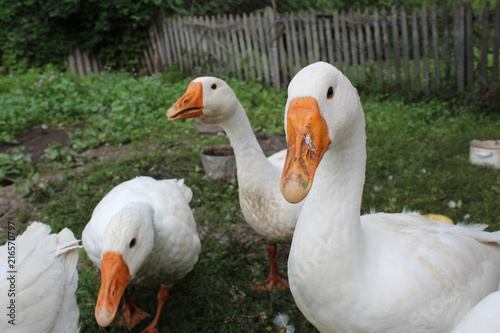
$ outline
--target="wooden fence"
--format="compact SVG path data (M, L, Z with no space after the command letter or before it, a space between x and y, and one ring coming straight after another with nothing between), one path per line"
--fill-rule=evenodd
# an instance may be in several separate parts
M233 16L166 18L162 16L152 24L149 32L150 46L145 52L141 63L152 73L158 72L169 66L179 66L188 71L195 69L199 72L224 73L242 80L256 79L277 89L285 87L298 70L310 63L321 60L332 63L354 82L393 88L410 89L429 93L450 84L460 92L478 88L484 92L497 90L499 83L500 4L491 9L487 2L481 13L474 13L470 4L456 4L453 8L432 6L408 9L394 7L389 10L334 12L329 14L309 13L287 13L279 16L269 7L264 13Z

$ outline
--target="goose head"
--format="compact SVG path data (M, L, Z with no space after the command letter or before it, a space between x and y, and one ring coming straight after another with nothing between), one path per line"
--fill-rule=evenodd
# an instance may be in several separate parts
M153 222L154 212L151 206L147 204L139 202L134 202L125 206L121 211L114 215L104 233L103 238L103 247L101 261L101 285L95 309L95 316L96 320L100 326L105 327L110 325L114 319L122 296L128 283L136 274L152 250L154 243L154 229Z
M325 62L317 62L304 68L297 73L290 83L288 89L288 97L285 110L285 127L287 139L287 154L281 180L281 191L287 201L294 203L302 201L311 189L316 170L325 153L350 133L356 120L363 116L361 106L357 92L348 79L335 67Z
M212 77L199 77L192 81L188 86L185 93L167 110L166 115L169 120L174 120L182 118L198 118L205 123L219 123L224 119L230 118L237 108L238 101L233 91L226 82L218 78Z

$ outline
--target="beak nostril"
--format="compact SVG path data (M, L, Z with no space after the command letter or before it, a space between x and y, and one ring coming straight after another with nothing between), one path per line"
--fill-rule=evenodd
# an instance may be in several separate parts
M183 100L183 105L185 105L189 103L190 101L191 100L187 98Z

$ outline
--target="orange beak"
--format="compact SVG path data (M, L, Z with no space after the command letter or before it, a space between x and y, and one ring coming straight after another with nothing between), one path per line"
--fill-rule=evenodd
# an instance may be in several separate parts
M95 317L98 324L102 327L107 327L113 322L122 296L128 283L131 278L127 264L123 260L122 255L115 253L108 252L103 254L101 262L101 285L95 309Z
M287 154L281 180L281 191L286 200L292 203L297 203L303 200L311 188L315 173L318 166L331 141L328 135L328 128L326 122L320 113L316 99L309 97L295 98L290 102L287 114Z
M174 120L182 118L194 118L198 117L202 115L204 106L203 103L203 87L201 82L191 82L188 86L184 95L173 104L166 112L168 120Z

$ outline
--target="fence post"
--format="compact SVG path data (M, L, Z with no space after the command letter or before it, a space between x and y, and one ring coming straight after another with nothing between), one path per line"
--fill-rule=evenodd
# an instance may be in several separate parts
M278 58L278 42L279 34L281 30L278 29L278 25L280 17L276 15L276 13L274 9L270 7L265 7L264 18L265 34L267 38L267 43L266 43L270 50L269 55L270 68L271 72L271 77L272 85L275 90L279 90L281 86L280 79L279 67Z

